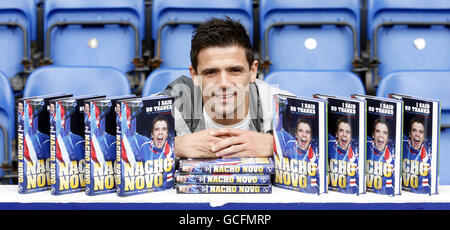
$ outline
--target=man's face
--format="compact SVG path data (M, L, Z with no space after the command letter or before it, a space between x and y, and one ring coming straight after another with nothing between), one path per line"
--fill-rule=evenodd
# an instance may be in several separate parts
M351 129L349 124L345 122L340 122L338 126L338 129L336 134L338 142L339 145L342 149L347 150L350 144L351 138Z
M296 136L298 144L301 150L306 150L308 147L311 141L311 129L308 123L299 122L297 128Z
M410 135L411 142L413 147L415 150L419 150L423 143L425 138L424 129L424 125L418 122L413 122L411 126Z
M162 148L166 141L168 136L168 129L167 124L165 121L161 120L156 122L155 123L152 132L152 137L157 148Z
M375 129L373 135L375 146L379 151L382 151L386 146L388 142L388 128L386 124L382 123L377 123L375 127Z
M18 112L19 114L23 113L24 107L22 103L18 103Z
M54 114L55 112L55 105L54 104L50 104L50 114Z
M232 46L228 47L211 47L200 50L197 57L198 63L196 70L190 65L190 72L196 86L201 86L203 103L204 108L214 121L221 123L227 123L222 120L238 121L244 119L248 112L249 104L249 93L248 89L249 83L254 82L256 78L258 65L257 60L249 67L244 48L237 46Z

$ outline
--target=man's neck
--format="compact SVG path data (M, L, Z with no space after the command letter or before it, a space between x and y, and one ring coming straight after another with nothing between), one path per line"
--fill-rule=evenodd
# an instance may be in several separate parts
M231 115L222 114L224 115L218 115L213 111L206 109L205 111L207 116L214 122L218 124L226 126L233 125L237 124L241 122L248 116L249 112L249 94L247 94L246 97L244 107L244 112L240 111L239 108L230 116Z

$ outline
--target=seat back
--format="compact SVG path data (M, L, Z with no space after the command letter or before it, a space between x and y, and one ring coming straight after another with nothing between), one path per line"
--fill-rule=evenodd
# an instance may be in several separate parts
M70 93L75 96L89 94L103 94L107 96L125 95L131 93L128 81L125 75L120 71L111 67L90 67L56 66L47 66L36 69L29 77L24 88L24 97L61 93Z
M160 67L167 68L187 68L190 64L190 57L189 53L191 45L192 34L197 24L205 21L213 17L221 18L228 16L233 19L241 22L247 29L251 39L253 38L253 33L252 0L236 0L232 1L226 0L217 0L213 1L207 0L153 0L152 11L152 38L155 42L155 52L154 57L162 60ZM158 31L160 30L160 38L158 38Z
M0 70L9 78L13 77L17 74L23 71L24 68L21 62L23 58L30 59L30 41L36 39L36 8L33 0L2 0L0 6Z
M401 1L395 0L368 0L368 10L367 29L368 39L371 40L372 54L372 58L377 58L380 62L378 66L376 75L381 79L395 71L405 71L414 70L418 71L427 70L450 70L450 42L450 1L444 0L435 0L423 1L405 0Z
M352 94L365 94L365 89L363 84L358 76L351 72L341 71L275 71L277 72L272 72L266 77L264 81L279 88L290 92L298 96L312 97L313 94L323 94L348 97Z
M12 140L15 136L15 126L14 105L14 97L13 92L10 85L7 77L0 71L0 163L3 163L6 159L9 163L11 159L12 145L11 147ZM6 151L9 158L5 159L5 151ZM0 169L0 178L4 172Z
M169 84L171 82L179 77L183 75L186 76L190 76L189 70L186 68L173 69L165 68L160 68L151 72L149 76L147 78L144 86L142 91L142 95L145 96L150 96L150 95L164 91Z
M44 31L45 49L44 53L45 59L51 59L55 65L76 66L111 66L117 68L123 72L127 72L134 69L133 58L141 56L141 43L144 37L145 22L144 9L144 0L110 0L106 1L100 0L80 0L76 1L56 0L46 0L44 6Z
M359 39L360 9L359 0L338 1L334 0L300 0L284 1L260 0L260 35L262 47L262 53L261 57L265 60L270 60L271 64L269 68L270 71L287 70L342 70L347 71L352 70L352 60L359 55ZM352 31L352 26L355 31Z

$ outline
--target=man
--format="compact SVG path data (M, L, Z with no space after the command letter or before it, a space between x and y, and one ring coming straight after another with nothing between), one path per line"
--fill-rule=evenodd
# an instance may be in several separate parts
M374 129L372 135L372 139L368 146L369 151L368 154L373 157L376 158L377 155L380 161L382 157L383 158L384 158L383 162L391 163L392 159L392 155L393 156L390 149L389 148L388 144L389 136L389 130L388 125L385 121L381 119L377 119L374 124Z
M312 132L311 125L307 119L299 118L296 123L295 139L289 140L287 143L287 149L290 150L287 155L289 157L292 159L302 160L308 162L315 162L316 156L318 153L318 148L311 143L312 139Z
M161 115L157 115L153 120L151 130L152 130L151 135L151 140L147 141L141 145L141 150L145 160L151 160L169 158L173 156L173 151L169 142L168 137L169 129L167 120Z
M425 161L427 160L430 153L429 149L426 147L430 147L425 145L425 128L424 121L421 119L417 118L413 118L410 122L409 133L409 138L406 138L405 147L407 151L403 151L407 154L413 154L416 156L420 157L420 161Z
M191 42L191 65L189 69L192 79L185 77L181 77L172 82L162 94L175 96L175 124L177 136L175 140L175 154L180 157L205 158L226 157L266 157L272 155L273 139L271 132L273 95L281 91L271 87L257 78L258 62L254 59L250 39L244 27L239 23L228 18L223 20L214 18L197 27Z
M429 141L426 141L425 134L426 133L425 128L424 120L417 117L411 119L409 126L409 135L407 138L405 134L403 142L403 161L404 173L409 173L417 176L417 183L412 183L409 181L404 180L404 186L406 183L410 190L421 193L429 193L430 189L429 183L431 178L430 175L431 151L431 147Z
M367 147L367 151L366 172L371 172L368 174L373 174L382 178L378 187L377 185L367 186L374 190L374 192L384 194L392 195L394 192L394 186L393 188L394 180L394 173L393 169L394 161L394 153L390 148L388 144L389 136L389 128L388 123L384 120L379 118L375 120L373 128L372 138L368 140ZM373 162L371 164L367 165L367 161ZM366 181L369 183L369 180ZM379 169L383 169L380 171Z
M341 116L336 122L336 132L335 136L329 135L328 148L329 167L329 171L336 173L343 173L340 168L339 162L346 162L346 165L352 164L355 171L357 170L357 163L358 151L357 146L354 146L352 139L352 131L351 126L347 118ZM345 187L341 185L338 186L339 191L350 193L358 193L357 174L349 175L346 166L344 170L346 178L345 183Z
M349 121L345 118L338 118L336 125L336 133L335 137L329 136L329 157L331 158L343 160L344 158L348 161L354 162L356 159L355 151L355 147L351 145L352 143L352 133L351 127Z

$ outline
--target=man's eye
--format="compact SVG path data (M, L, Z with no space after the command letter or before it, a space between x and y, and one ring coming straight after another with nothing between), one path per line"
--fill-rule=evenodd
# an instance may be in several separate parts
M215 71L207 71L203 73L203 75L208 76L213 76L215 73Z
M242 72L242 70L240 69L231 69L230 72L234 74L238 74Z

